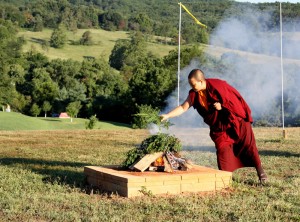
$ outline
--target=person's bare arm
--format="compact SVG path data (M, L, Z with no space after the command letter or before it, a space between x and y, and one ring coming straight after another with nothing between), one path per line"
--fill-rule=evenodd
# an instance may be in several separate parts
M179 106L174 109L168 113L166 114L162 114L161 117L161 121L164 121L170 118L172 118L178 116L182 114L186 111L191 107L191 102L189 96L188 96L184 103L183 103Z

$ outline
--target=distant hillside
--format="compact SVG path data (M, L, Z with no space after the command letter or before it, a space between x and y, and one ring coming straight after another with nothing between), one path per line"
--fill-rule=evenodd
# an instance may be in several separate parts
M93 28L101 28L112 31L118 30L129 31L139 31L148 34L177 38L178 17L179 11L178 1L172 0L150 0L146 1L134 0L72 0L66 1L44 0L15 0L11 1L5 0L0 0L0 17L9 20L16 22L20 27L29 29L35 31L40 31L44 28L56 28L59 24L63 24L70 30ZM278 3L262 3L258 4L244 3L227 0L194 0L183 2L188 9L203 23L208 26L207 30L200 29L184 10L182 15L182 37L186 43L192 43L196 42L205 43L207 32L210 33L215 29L221 20L230 17L242 18L246 22L255 26L256 24L250 16L246 18L245 12L250 10L267 12L271 19L262 17L260 18L260 22L265 24L261 31L278 31L279 27L279 7ZM289 3L282 3L283 15L283 20L286 24L290 24L284 28L296 31L300 31L299 17L300 17L300 3L295 4Z
M60 49L52 48L53 47L44 48L42 44L45 41L50 41L51 32L54 31L49 29L45 29L40 32L34 32L25 30L21 30L18 34L18 36L23 37L27 41L23 48L23 51L29 51L33 49L37 51L42 53L51 59L55 59L59 58L64 59L73 59L78 61L82 61L86 57L93 57L97 58L103 56L107 61L115 44L118 39L125 39L129 38L129 33L122 31L107 31L100 29L80 29L75 32L66 32L68 41L64 48ZM147 47L148 51L157 56L162 57L168 54L170 50L176 49L176 46L169 45L158 43L154 41L147 43ZM88 30L91 32L91 37L94 44L92 45L75 45L71 42L77 41L81 38L82 34Z
M50 118L49 117L45 118L37 118L23 115L23 114L13 112L7 113L9 112L0 112L0 130L60 130L58 129L66 130L85 129L85 124L88 120L79 118L75 118L71 124L70 119ZM104 122L99 122L95 128L96 129L112 129L114 130L121 129L123 130L129 127L128 125L124 124Z
M34 49L44 54L50 59L54 59L58 58L65 59L73 59L81 62L85 57L90 56L97 58L103 56L107 61L117 39L127 39L129 36L128 32L120 31L111 32L100 29L90 29L93 39L96 43L95 45L87 46L67 44L63 49L57 49L50 47L46 51L42 46L40 42L43 40L49 41L52 30L46 28L43 32L20 31L18 36L23 36L27 42L23 49L24 51L28 51ZM216 46L209 46L209 50L206 52L220 60L223 54L229 52L236 53L248 59L252 63L260 63L273 60L278 62L279 57L248 52ZM168 45L160 43L156 43L154 42L147 42L147 47L148 51L159 57L165 56L172 50L176 49L177 46ZM69 41L78 40L87 29L80 29L75 33L71 32L67 32L67 34ZM300 33L287 33L284 35L288 35L291 40L299 40ZM292 64L300 64L300 61L296 59L292 59L284 58L285 63ZM205 49L208 45L199 45L200 49Z

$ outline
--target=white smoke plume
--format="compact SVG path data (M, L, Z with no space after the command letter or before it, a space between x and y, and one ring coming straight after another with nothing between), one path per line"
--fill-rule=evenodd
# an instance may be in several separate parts
M195 68L199 68L203 70L207 78L219 78L225 80L239 91L251 108L254 120L265 117L273 125L281 125L281 86L280 45L280 32L265 32L263 31L270 18L270 14L251 10L244 13L245 21L234 18L229 18L219 24L219 25L211 35L211 40L210 45L206 50L206 55L216 55L222 62L223 66L218 63L214 64L212 68L207 68L207 66L203 66L196 61L191 61L190 65L182 68L181 72L180 91L180 104L186 99L190 87L187 80L188 73ZM300 93L300 40L295 46L296 36L300 37L300 33L284 33L283 38L284 58L284 95L290 99L285 104L285 110L291 113L300 115L300 101L299 97ZM193 134L187 134L187 128L205 127L202 119L197 112L191 107L188 111L179 117L170 120L176 125L168 131L183 140L185 145L205 147L213 145L212 143L208 143L209 136L201 135L201 139ZM177 89L167 100L167 106L163 113L168 112L177 106Z

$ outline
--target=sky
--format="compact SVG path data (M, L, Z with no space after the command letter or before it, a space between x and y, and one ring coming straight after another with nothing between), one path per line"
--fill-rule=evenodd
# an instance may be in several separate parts
M300 0L237 0L235 1L242 2L249 2L254 3L269 2L285 2L296 3L300 3Z

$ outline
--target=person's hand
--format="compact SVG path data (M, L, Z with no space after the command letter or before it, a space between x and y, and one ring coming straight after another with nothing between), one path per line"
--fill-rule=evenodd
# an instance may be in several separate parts
M221 103L217 102L213 104L215 105L214 106L216 110L221 110L222 108Z
M165 121L169 118L167 114L162 114L161 116L160 114L161 122Z

